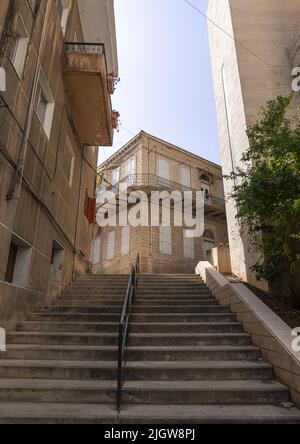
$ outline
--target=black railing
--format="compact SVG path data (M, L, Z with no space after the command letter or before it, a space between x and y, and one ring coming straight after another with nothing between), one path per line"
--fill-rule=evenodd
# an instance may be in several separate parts
M124 365L129 329L129 319L131 312L131 308L135 298L139 275L140 273L140 266L139 255L137 255L136 263L132 267L129 279L127 291L125 299L121 318L119 326L118 351L118 359L117 382L117 408L119 412L122 402L122 391L124 380Z

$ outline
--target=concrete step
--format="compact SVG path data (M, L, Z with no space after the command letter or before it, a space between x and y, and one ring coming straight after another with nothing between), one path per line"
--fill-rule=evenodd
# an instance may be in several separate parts
M218 302L215 300L211 298L212 299L201 299L197 298L190 300L189 299L185 300L181 298L182 299L168 300L165 299L161 300L161 304L161 305L166 306L168 305L173 306L178 306L176 305L183 306L193 306L198 305L198 306L202 305L207 306L209 305L214 306L220 306ZM143 297L137 297L135 302L135 306L137 307L142 306L149 306L150 303L149 298L143 299L141 298ZM156 306L160 303L160 301L155 300L157 301L152 301L151 305Z
M148 347L143 346L139 347L128 347L126 359L129 361L204 361L242 361L246 360L254 362L260 360L261 354L258 348L251 346L196 346ZM63 360L112 361L117 359L117 347L110 346L50 345L22 344L8 344L6 352L1 354L1 359L21 359L44 360L48 359L53 360Z
M56 312L58 313L52 312L54 313L33 313L27 315L27 321L23 322L37 321L50 322L84 322L82 321L91 322L96 322L100 323L105 322L105 323L109 322L109 323L113 322L115 323L120 321L121 313L95 313L97 314L89 313L72 313ZM23 325L23 323L19 323L18 325Z
M187 333L242 333L243 329L241 324L237 322L216 322L186 323L132 323L130 325L130 332L133 333L180 333L178 332ZM47 321L42 318L40 320L20 322L17 326L17 331L32 332L97 332L101 333L110 332L118 333L119 324L116 322L98 322L94 319L95 322L88 322L64 321L63 319Z
M275 381L240 381L214 381L125 381L123 396L124 402L130 404L201 404L246 405L251 404L255 399L255 405L271 404L276 405L289 401L289 393L286 387ZM13 402L73 403L82 404L89 403L110 404L115 402L115 391L116 385L115 381L95 380L68 380L0 378L0 403L9 400Z
M90 308L96 307L100 307L109 305L111 301L115 301L117 305L121 306L124 302L124 298L120 299L114 298L98 298L91 300L86 300L83 298L78 300L75 296L74 300L73 298L63 299L62 298L55 301L54 307L59 306L73 306L92 307Z
M125 298L126 292L127 289L123 289L119 290L110 288L111 289L105 290L95 290L75 289L71 288L64 293L60 296L83 296L88 295L92 296L103 297L116 296L120 298Z
M141 323L150 322L156 322L160 323L169 322L174 323L172 322L180 323L187 322L185 323L194 322L236 322L236 315L231 313L178 313L170 313L172 314L164 313L158 313L150 314L143 313L139 314L131 314L131 322L137 322Z
M111 404L115 403L116 397L116 381L73 380L37 379L0 378L0 401L21 402L66 403L70 403L83 404L88 403Z
M232 361L204 361L193 361L189 362L181 361L160 362L146 361L128 362L125 368L125 380L150 380L169 381L173 380L177 381L212 380L271 380L273 377L273 371L271 366L262 362Z
M123 305L117 305L107 306L109 305L102 306L102 305L98 307L97 312L97 313L99 316L104 315L112 315L112 316L121 314L121 313L123 309ZM30 311L27 315L27 317L35 316L37 314L34 312L30 313ZM40 313L40 315L48 316L52 313L46 313ZM62 316L65 313L61 313ZM73 313L74 316L77 315ZM72 313L70 314L71 316L72 314Z
M157 288L158 289L153 288L153 289L148 287L142 290L140 286L138 288L137 294L140 295L184 295L182 296L189 295L193 295L210 294L210 293L207 289L203 288L184 288L182 289L177 287L171 288L163 288L165 289Z
M115 322L58 322L53 321L51 322L42 320L40 321L26 321L18 324L17 331L30 332L64 332L69 333L74 332L81 333L79 332L106 333L118 333L119 324Z
M1 402L0 407L0 424L108 424L199 424L300 424L300 412L295 408L286 408L270 405L251 405L189 405L124 405L120 414L117 414L114 404L87 404L43 403Z
M177 346L150 346L128 347L127 357L128 361L167 361L219 361L246 360L255 362L261 360L261 354L258 348L251 346Z
M157 404L151 405L144 405L142 404L137 406L133 405L124 405L120 415L120 424L199 424L275 424L300 424L300 413L298 409L294 408L285 408L280 406L268 405L255 405L251 404L247 405L187 405L183 404L171 405L161 405ZM85 417L83 411L82 417Z
M125 403L134 404L208 404L212 405L217 404L230 405L234 404L239 405L255 403L255 405L269 404L278 405L283 402L288 402L290 398L288 390L285 386L275 381L220 381L214 380L212 381L126 381L124 385L123 399Z
M129 346L177 346L181 345L190 346L215 345L250 345L250 339L249 335L240 333L167 333L134 333L129 335Z
M150 313L183 313L181 314L188 313L231 313L230 306L220 305L213 306L211 305L201 305L197 304L188 306L182 305L173 306L157 305L153 304L146 306L140 306L134 305L132 308L132 313L136 314L137 313L145 313L143 314Z
M18 332L8 333L7 338L7 344L22 344L67 345L79 345L102 346L106 345L111 346L116 346L118 342L118 335L113 333L79 333L71 332L73 333L59 332L26 332Z
M259 362L254 363L245 361L243 362L235 361L225 362L199 362L195 361L191 362L150 362L145 361L141 362L127 362L125 369L125 380L156 380L165 381L178 380L182 381L207 380L270 380L273 376L272 367L267 364ZM117 373L117 363L113 361L102 361L98 362L92 361L40 360L0 360L0 378L12 378L63 379L79 379L112 380L116 379Z
M90 346L68 345L56 345L16 344L7 346L7 351L1 354L1 359L41 360L64 360L87 361L117 361L117 352L118 350L116 346Z

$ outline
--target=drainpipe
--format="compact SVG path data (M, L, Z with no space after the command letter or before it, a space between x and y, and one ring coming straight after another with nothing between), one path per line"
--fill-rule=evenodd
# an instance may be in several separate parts
M21 142L17 167L12 188L6 197L8 201L15 199L15 200L19 200L21 193L22 183L24 174L24 170L27 148L27 143L31 126L34 104L34 100L36 93L39 75L40 61L40 57L45 45L45 41L47 25L50 11L51 4L49 0L45 0L47 1L47 7L39 46L32 85L30 94L29 105L27 111L24 130ZM38 1L36 8L36 14L38 15L39 9L40 11L41 0Z

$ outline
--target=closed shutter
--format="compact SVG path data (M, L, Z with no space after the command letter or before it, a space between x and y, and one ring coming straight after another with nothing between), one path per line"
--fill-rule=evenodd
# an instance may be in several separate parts
M159 170L160 184L162 184L166 183L166 185L168 185L170 178L170 166L169 161L164 159L160 159L159 162L158 168Z
M95 265L99 264L101 259L101 237L99 236L94 240L92 250L92 264Z
M168 255L172 255L172 228L170 227L160 227L160 253L163 254Z
M191 180L190 169L186 167L182 167L184 168L181 168L181 184L186 187L190 188L191 186Z
M184 258L190 259L194 259L195 258L194 245L194 238L192 237L186 237L184 231L183 235L184 251Z
M121 245L121 256L125 256L129 255L130 251L130 226L128 226L122 228Z
M111 231L108 235L107 244L107 259L108 261L113 259L115 254L115 231Z

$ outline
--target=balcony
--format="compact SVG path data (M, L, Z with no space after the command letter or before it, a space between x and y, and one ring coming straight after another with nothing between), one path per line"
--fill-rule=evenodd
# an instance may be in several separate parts
M81 143L86 145L95 146L111 146L113 142L113 116L110 96L108 84L108 75L106 63L105 48L103 44L71 43L65 43L65 53L64 68L63 72L66 91L73 118Z
M106 190L112 192L117 196L119 195L120 185L122 184L126 184L129 192L136 190L143 190L146 194L150 195L151 191L163 191L165 190L170 192L175 191L179 191L182 193L186 191L192 191L195 199L195 192L201 190L196 190L173 181L151 174L136 174L132 175L128 175L115 185L109 185ZM208 217L218 218L226 220L225 199L211 195L207 199L205 196L205 215ZM105 198L105 194L102 194L102 199Z

